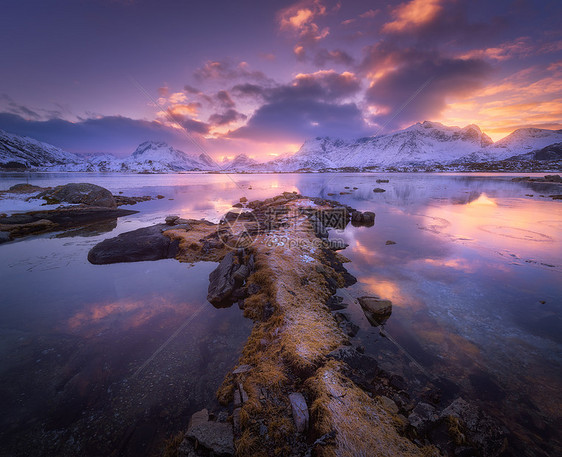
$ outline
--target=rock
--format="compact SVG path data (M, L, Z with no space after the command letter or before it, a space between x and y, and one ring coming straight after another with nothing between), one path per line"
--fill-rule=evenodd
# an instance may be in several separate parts
M340 239L335 239L333 240L327 240L327 247L331 250L335 251L340 250L342 250L348 247L349 245L342 240Z
M156 260L171 258L175 257L178 251L178 240L173 241L161 232L169 227L164 224L160 224L153 226L139 229L121 234L114 238L107 239L92 248L88 254L88 259L91 264L109 264L123 262L130 262Z
M374 225L375 219L375 213L371 212L367 212L353 211L351 214L351 221L353 226L367 226L369 227Z
M84 204L90 206L107 207L114 208L118 205L110 191L102 187L93 184L85 183L70 183L65 185L60 186L44 191L37 195L37 198L43 198L48 201L57 202L64 202L76 204Z
M377 179L376 182L379 183L389 183L389 180L387 179Z
M162 195L157 195L156 198L159 199L163 199L166 197ZM169 200L174 200L172 199L171 199Z
M188 425L188 429L192 428L193 427L209 421L209 414L207 409L203 409L203 410L193 413L191 417Z
M234 208L243 208L243 204L241 203L236 203L232 205Z
M440 413L439 418L447 424L449 433L453 439L463 438L477 449L479 454L485 457L499 456L503 450L505 442L506 435L502 427L495 421L481 410L478 406L468 403L463 398L458 398ZM456 434L462 434L459 436L453 436Z
M250 365L244 364L239 366L231 373L236 374L246 373L252 369L252 366Z
M396 242L391 240L387 240L385 243L385 245L393 245L397 244Z
M11 241L11 238L9 232L1 231L0 232L0 244L3 243Z
M289 395L289 400L291 405L293 418L296 428L298 433L303 433L308 429L309 421L309 414L308 409L305 398L301 393L296 392Z
M374 187L373 192L378 193L386 192L386 190L381 188L375 188Z
M379 396L378 399L382 405L384 409L391 413L392 414L398 414L399 410L399 409L395 402L389 398L385 396Z
M250 293L242 287L246 279L251 273L253 266L253 258L251 255L248 261L248 265L242 264L243 258L242 251L236 252L231 250L221 261L216 269L210 274L207 300L214 305L218 307L230 306L235 301L239 298L243 298Z
M436 408L426 403L418 403L411 413L408 417L408 421L411 426L419 433L424 433L440 418L437 414Z
M179 216L174 215L170 215L165 218L165 223L170 226L175 225L175 223L179 218Z
M547 182L551 182L562 183L562 177L559 175L546 175L545 174L544 179Z
M20 183L22 184L17 184L9 188L8 192L15 193L31 193L38 192L44 190L44 188L25 183Z
M362 308L369 322L374 326L378 326L384 323L390 316L392 312L392 302L389 300L383 300L377 297L364 296L357 299Z
M229 423L224 423L208 421L191 427L186 433L187 438L195 441L197 444L196 448L201 446L216 455L225 457L234 455L235 451L234 444L234 436L232 427Z
M241 197L240 199L240 203L247 203L248 201L249 200L245 197Z
M348 304L343 303L343 297L337 296L334 295L329 298L327 302L327 305L331 311L336 311L347 308Z
M375 359L359 352L350 346L345 346L336 349L327 355L328 358L344 362L346 364L353 370L355 370L365 374L366 377L371 378L375 376L378 371L378 364Z

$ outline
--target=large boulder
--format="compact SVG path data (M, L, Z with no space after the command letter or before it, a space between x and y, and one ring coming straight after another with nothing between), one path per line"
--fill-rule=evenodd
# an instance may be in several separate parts
M75 204L84 204L90 206L107 207L114 208L118 205L110 191L100 186L88 183L70 183L65 185L55 187L38 194L37 198L43 198L52 203L63 202Z
M236 293L245 282L251 273L253 266L253 256L246 266L244 263L244 255L242 250L238 251L229 251L221 261L216 269L210 274L207 300L215 306L220 307L229 306L237 299L239 294Z
M298 392L294 392L289 395L289 399L291 406L294 423L298 433L304 433L308 429L309 423L309 414L307 404L305 399L303 395Z
M233 456L235 452L233 428L231 424L227 423L210 421L208 411L205 409L193 414L185 436L183 455L210 455L227 457L228 456ZM206 450L203 452L197 452L201 447ZM194 444L193 448L188 444Z
M88 254L88 259L91 264L109 264L123 262L150 261L176 257L178 250L178 240L173 241L162 233L162 232L170 227L163 224L153 226L139 229L121 234L116 237L105 240L93 247Z

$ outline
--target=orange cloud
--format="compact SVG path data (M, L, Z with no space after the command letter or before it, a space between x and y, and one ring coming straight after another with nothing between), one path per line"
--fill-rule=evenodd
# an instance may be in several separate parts
M420 26L429 22L442 10L442 6L440 4L441 0L414 0L400 5L392 11L392 13L394 20L385 24L382 30L384 32L401 32L408 28Z

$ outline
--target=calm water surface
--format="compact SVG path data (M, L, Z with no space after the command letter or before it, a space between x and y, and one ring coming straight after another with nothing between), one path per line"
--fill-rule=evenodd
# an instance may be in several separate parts
M22 181L46 187L69 182L91 182L128 196L162 194L167 198L135 205L139 213L85 232L46 235L0 246L0 405L3 412L0 436L5 455L19 454L71 455L79 450L85 455L140 455L156 451L163 437L182 427L189 412L214 403L213 396L225 372L234 365L251 326L236 308L215 310L205 299L211 263L181 264L173 260L99 266L87 264L87 250L106 237L161 221L168 214L216 220L243 195L252 201L289 191L335 199L358 209L376 212L375 227L331 231L331 238L343 238L350 246L342 253L352 261L346 266L359 282L341 294L351 303L347 311L361 328L357 338L385 369L400 373L422 387L427 378L442 377L451 381L451 395L469 398L503 421L522 444L521 455L556 455L560 450L562 361L562 203L539 195L561 194L559 186L511 182L512 175L456 174L389 174L389 184L376 184L381 174L185 175L51 174L7 174L0 176L0 191ZM348 298L372 293L393 300L394 311L384 330L389 338L382 337ZM349 195L340 195L345 186L358 188ZM384 187L385 193L372 193L373 187ZM5 211L8 203L0 201L0 212Z

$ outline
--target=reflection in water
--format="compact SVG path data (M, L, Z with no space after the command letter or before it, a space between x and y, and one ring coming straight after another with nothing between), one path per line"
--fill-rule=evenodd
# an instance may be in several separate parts
M161 221L168 214L216 220L240 198L261 199L294 190L306 195L334 198L357 209L377 213L374 228L348 226L343 233L331 232L349 244L343 254L353 261L345 266L359 281L347 291L355 297L368 294L392 300L395 308L383 329L431 375L446 386L446 399L459 394L475 400L507 424L525 445L517 455L555 455L561 445L556 425L560 419L561 389L562 205L548 198L528 197L530 184L513 182L509 176L400 174L387 176L389 184L376 184L377 174L203 175L36 174L30 177L30 183L49 186L69 182L91 182L131 196L163 194L166 199L135 204L139 214L120 219L111 233L93 232L93 236L59 239L47 236L0 246L4 261L0 266L0 317L3 325L0 335L0 352L3 362L0 374L1 437L71 453L73 443L83 443L84 455L107 455L117 448L122 455L138 455L156 449L159 436L182 427L187 413L213 403L214 391L226 371L234 364L249 327L236 308L216 310L209 305L136 379L130 377L205 300L208 274L214 265L198 264L190 268L172 261L94 267L85 263L87 249L106 237ZM347 311L361 328L358 337L384 368L403 375L423 387L427 377L385 337L369 324L359 306L351 303ZM0 184L2 189L22 181L21 175L7 174ZM540 194L560 193L548 185L540 185ZM349 195L340 195L345 186L358 187ZM386 193L373 193L373 188L385 186Z

